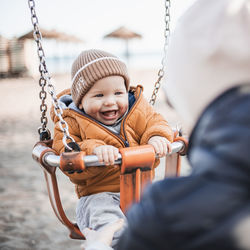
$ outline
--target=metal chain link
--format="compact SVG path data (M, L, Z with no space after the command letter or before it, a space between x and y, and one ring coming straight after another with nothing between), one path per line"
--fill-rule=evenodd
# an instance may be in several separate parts
M165 72L164 68L165 68L166 61L166 57L167 49L169 43L170 27L170 0L165 0L165 26L164 35L165 39L164 46L164 52L163 57L161 63L161 68L158 72L158 78L156 82L155 83L153 92L149 102L152 106L154 105L157 97L158 92L161 86L161 81L164 76Z
M45 91L45 87L47 84L49 94L51 95L55 113L59 120L59 126L63 134L63 144L68 150L72 151L72 148L67 145L67 139L74 143L75 141L70 135L68 130L68 126L66 122L62 117L63 111L59 104L58 100L56 96L55 89L51 82L51 78L48 72L45 59L45 54L42 45L42 35L39 29L38 19L36 14L35 7L35 0L28 0L29 7L31 12L31 21L33 25L34 30L33 35L37 45L37 52L39 59L39 66L40 78L39 83L41 90L39 94L39 98L41 99L40 112L41 110L41 125L38 129L39 135L43 132L49 132L47 128L47 124L48 120L46 114L47 110L47 106L45 102L47 96L47 92Z

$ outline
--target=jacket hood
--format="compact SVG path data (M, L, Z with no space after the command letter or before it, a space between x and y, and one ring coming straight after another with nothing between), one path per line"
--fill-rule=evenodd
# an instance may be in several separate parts
M185 13L179 21L174 32L171 37L167 57L168 58L166 68L167 82L165 86L165 91L171 102L186 124L184 124L189 133L199 117L208 104L212 102L215 98L231 87L250 82L250 34L249 30L250 24L250 0L199 0L194 3Z
M71 96L71 92L70 89L65 89L67 90L64 90L57 95L58 101L58 102L60 106L63 110L68 109L68 108L73 110L79 113L84 114L84 112L77 107L76 106L73 101ZM50 115L53 122L54 121L55 123L56 114L54 108L54 106L53 105L50 111Z

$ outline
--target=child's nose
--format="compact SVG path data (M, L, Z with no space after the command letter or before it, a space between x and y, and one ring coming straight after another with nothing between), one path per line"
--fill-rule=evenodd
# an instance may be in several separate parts
M104 104L110 106L110 105L114 105L115 103L115 98L112 96L107 96L104 102Z

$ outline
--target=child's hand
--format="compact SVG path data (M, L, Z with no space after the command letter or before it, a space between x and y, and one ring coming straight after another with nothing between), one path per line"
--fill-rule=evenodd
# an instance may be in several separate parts
M158 136L154 136L149 139L148 144L152 145L154 147L155 153L156 153L158 157L162 157L166 156L166 152L171 153L172 151L171 143L164 137Z
M97 155L99 162L104 163L106 164L104 165L114 165L115 160L119 159L118 158L119 149L115 147L110 145L102 145L104 146L99 146L94 149L93 153L96 155Z

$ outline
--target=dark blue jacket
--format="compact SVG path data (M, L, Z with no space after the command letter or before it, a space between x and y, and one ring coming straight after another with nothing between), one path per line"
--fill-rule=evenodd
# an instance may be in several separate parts
M163 180L152 185L147 191L139 204L134 205L128 214L128 229L126 229L119 242L118 250L133 250L162 249L181 250L195 249L206 250L217 249L221 250L240 249L250 249L250 119L250 84L240 87L231 89L222 95L209 105L197 123L190 138L188 154L188 158L193 170L191 176Z

